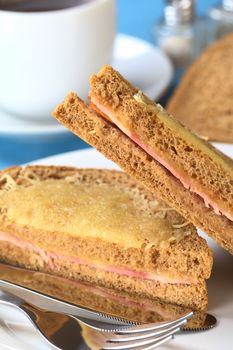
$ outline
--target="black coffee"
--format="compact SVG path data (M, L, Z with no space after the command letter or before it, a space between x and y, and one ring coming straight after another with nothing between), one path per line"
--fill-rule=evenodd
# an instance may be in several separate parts
M0 0L0 10L4 10L22 12L35 12L48 11L59 10L78 6L83 5L87 3L95 1L96 0Z

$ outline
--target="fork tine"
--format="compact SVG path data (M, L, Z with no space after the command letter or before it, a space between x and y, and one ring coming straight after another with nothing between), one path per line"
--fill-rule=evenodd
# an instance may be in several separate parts
M158 329L169 328L170 326L179 324L180 321L187 320L191 318L193 316L193 312L191 312L177 319L171 321L167 321L154 324L145 324L123 328L114 332L114 334L119 335L128 334L126 335L137 333L142 333Z
M153 350L159 346L169 341L175 337L172 335L170 336L169 336L161 340L156 341L155 343L151 344L147 347L142 347L136 348L133 350Z
M135 340L127 341L119 343L113 343L108 341L110 340L107 340L101 350L121 350L134 349L138 349L142 347L144 350L146 345L155 346L159 342L166 339L167 340L172 338L173 334L177 333L180 329L180 327L177 327L171 331L164 334L160 336L151 337L150 339L146 338L147 339Z
M157 337L165 335L173 330L175 330L178 328L180 328L187 323L187 320L186 319L181 321L177 324L173 325L166 329L163 329L153 330L149 332L143 333L140 332L139 334L136 333L128 335L127 334L121 335L117 335L113 334L113 337L107 340L109 341L107 342L118 343L130 341L135 341L149 338L158 336Z
M124 347L114 347L108 348L110 347L105 347L105 346L100 349L101 350L138 350L152 350L156 348L162 344L172 339L173 339L173 335L169 335L171 336L168 336L155 340L152 342L147 346L144 344L145 345L140 345L137 343L135 343L133 347L132 344L129 348L127 345Z

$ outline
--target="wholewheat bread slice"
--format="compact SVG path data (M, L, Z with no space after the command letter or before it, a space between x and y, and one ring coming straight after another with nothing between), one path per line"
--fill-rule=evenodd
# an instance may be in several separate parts
M169 101L167 106L167 110L183 123L200 135L203 135L214 141L228 142L233 143L233 105L232 101L233 81L233 69L232 65L233 45L233 33L217 41L208 47L203 53L192 65L188 70Z
M74 133L120 166L123 170L141 183L176 210L188 220L215 239L223 247L233 255L233 222L215 209L199 195L193 192L159 162L111 122L91 109L74 93L70 93L62 104L57 107L53 114L59 121ZM197 149L187 139L183 140L176 137L176 132L170 129L170 135L166 134L166 129L158 126L156 133L161 141L161 151L167 155L172 154L172 161L185 165L186 176L197 181L200 176L200 182L206 193L211 189L213 197L217 198L227 209L228 213L232 216L232 197L233 193L232 168L233 161L216 150L205 141L192 134L194 140L204 146L204 153L201 148ZM127 105L121 104L126 95L133 107L138 101L133 97L138 92L116 72L116 81L107 78L109 92L101 87L100 92L107 105L111 100L113 108L119 109L123 119L123 112L127 110ZM147 104L138 102L136 118L140 120L139 125L144 124L144 117L156 117L154 110L147 109ZM154 141L155 125L151 124L147 137ZM178 146L176 150L174 146L175 141ZM180 153L182 162L178 161ZM142 95L143 101L148 99ZM185 133L190 133L186 128ZM192 158L189 154L193 151ZM210 168L214 170L212 175ZM172 139L169 138L172 132ZM179 123L173 120L171 122ZM183 127L179 124L179 128Z
M210 275L212 264L212 255L204 239L200 238L192 224L187 223L179 214L157 199L154 195L121 172L105 170L81 169L62 167L17 167L0 172L0 258L6 262L72 279L96 284L164 301L178 304L198 310L204 310L207 306L207 293L205 281Z
M149 298L144 298L140 295L133 295L129 293L103 287L84 282L71 280L53 275L40 272L34 272L21 268L13 268L6 264L0 264L0 278L48 295L90 309L116 317L126 319L134 322L143 323L158 322L175 319L185 314L189 313L192 309L177 305L178 304L165 303L161 301ZM206 314L202 312L195 312L194 316L188 321L187 327L202 327L206 318Z
M91 89L89 95L91 107L98 110L105 115L125 133L129 137L155 159L171 172L186 188L202 197L207 206L212 206L216 213L226 216L228 219L233 220L233 161L217 151L206 142L184 127L174 118L170 115L159 105L157 105L136 89L117 72L111 66L104 66L98 74L91 77Z

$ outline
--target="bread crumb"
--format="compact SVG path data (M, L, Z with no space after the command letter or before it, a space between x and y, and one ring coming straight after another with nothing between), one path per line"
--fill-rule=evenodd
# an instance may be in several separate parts
M204 135L198 135L198 137L205 141L208 141L209 139L209 137Z
M16 188L17 186L17 184L15 180L8 174L4 174L1 178L0 176L0 183L4 183L2 190L7 191L9 191Z
M133 98L138 102L143 104L147 104L147 103L146 99L141 90L140 90L135 94L134 93Z
M173 224L172 227L176 229L182 228L185 227L191 223L189 222L183 222L185 223L177 224Z

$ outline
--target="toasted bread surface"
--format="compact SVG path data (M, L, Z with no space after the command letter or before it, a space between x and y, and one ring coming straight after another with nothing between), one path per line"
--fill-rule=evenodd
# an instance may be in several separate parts
M208 47L198 59L193 63L184 76L181 82L169 101L166 109L183 123L200 135L207 136L210 140L224 142L233 142L233 103L232 105L233 77L232 59L233 49L233 35L230 34Z

